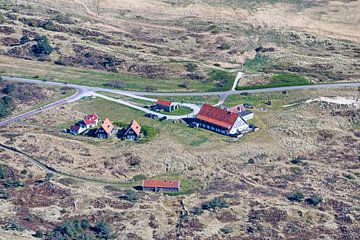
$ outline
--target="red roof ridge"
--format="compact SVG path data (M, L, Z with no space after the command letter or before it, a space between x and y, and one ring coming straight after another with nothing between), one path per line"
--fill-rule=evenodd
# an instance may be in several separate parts
M139 136L141 131L141 127L139 123L135 120L132 120L132 121L129 125L127 129L125 134L127 134L127 132L131 129Z
M111 134L112 130L113 132L114 126L111 121L107 118L106 118L101 126L107 134Z
M179 188L180 186L180 181L176 180L159 180L147 179L142 181L142 187L154 187L171 188Z
M173 103L173 102L166 100L157 99L156 104L159 105L166 106L170 107Z
M230 129L234 124L238 118L238 114L235 113L224 109L218 108L208 104L204 104L201 109L197 116L197 119L217 125L227 129Z

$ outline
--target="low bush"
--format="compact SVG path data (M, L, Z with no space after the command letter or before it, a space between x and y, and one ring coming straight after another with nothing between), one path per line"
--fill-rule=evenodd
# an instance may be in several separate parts
M190 212L195 215L200 215L204 213L204 210L202 208L198 207L194 207Z
M0 118L6 117L10 114L14 107L14 104L12 98L9 96L2 96L4 97L0 98Z
M305 199L305 203L309 204L307 205L315 206L319 205L323 201L321 197L317 195L313 195L310 197Z
M119 197L120 199L128 201L134 203L138 201L139 197L137 193L137 192L129 190L127 191L125 191L125 193Z
M202 204L201 208L204 210L215 210L217 208L228 208L229 206L227 202L224 199L220 198L215 198L210 201L203 204Z
M304 195L300 192L296 192L288 194L287 199L290 201L296 202L300 202L304 199Z
M9 192L2 190L0 190L0 199L6 199L10 198L11 194Z
M108 83L106 83L103 85L109 87L113 88L122 89L126 88L126 84L123 81L119 80L114 80Z
M12 83L8 84L2 89L2 91L4 94L9 94L15 91L16 87L16 85Z

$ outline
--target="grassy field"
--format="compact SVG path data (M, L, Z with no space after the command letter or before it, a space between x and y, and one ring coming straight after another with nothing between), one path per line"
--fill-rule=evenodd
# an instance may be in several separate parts
M152 98L157 99L162 99L171 101L175 102L186 103L202 104L206 103L210 104L214 104L218 103L220 99L219 96L182 96L176 97L152 96Z
M164 114L169 115L186 115L192 113L192 109L188 108L189 107L180 106L179 108L174 111L170 112L163 112Z
M244 86L239 86L235 89L240 90L249 90L254 89L271 88L280 87L293 86L310 85L313 83L312 82L305 78L301 76L294 74L287 73L283 73L281 74L277 74L272 76L271 81L271 83L254 85Z

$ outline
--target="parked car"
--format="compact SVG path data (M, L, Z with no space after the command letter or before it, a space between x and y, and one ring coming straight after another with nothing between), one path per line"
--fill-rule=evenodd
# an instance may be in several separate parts
M244 107L249 109L253 109L253 106L251 104L245 103L243 105Z
M168 119L166 118L168 117L164 116L159 119L160 121L164 121Z

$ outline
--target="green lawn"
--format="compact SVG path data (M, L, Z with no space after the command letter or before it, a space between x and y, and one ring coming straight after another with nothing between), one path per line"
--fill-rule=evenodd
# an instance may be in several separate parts
M168 100L170 101L184 103L189 103L198 104L200 105L206 103L210 104L214 104L218 103L220 99L219 96L183 96L171 97L155 96L151 96L151 98L158 99Z
M170 112L163 112L164 114L169 115L178 116L183 115L187 115L192 113L192 109L187 107L181 106L179 108L174 111Z
M266 84L251 85L245 86L237 86L236 90L249 90L254 89L271 88L280 87L293 86L310 85L313 83L312 82L305 78L301 76L295 74L287 73L280 73L282 74L277 74L272 76L271 82Z

